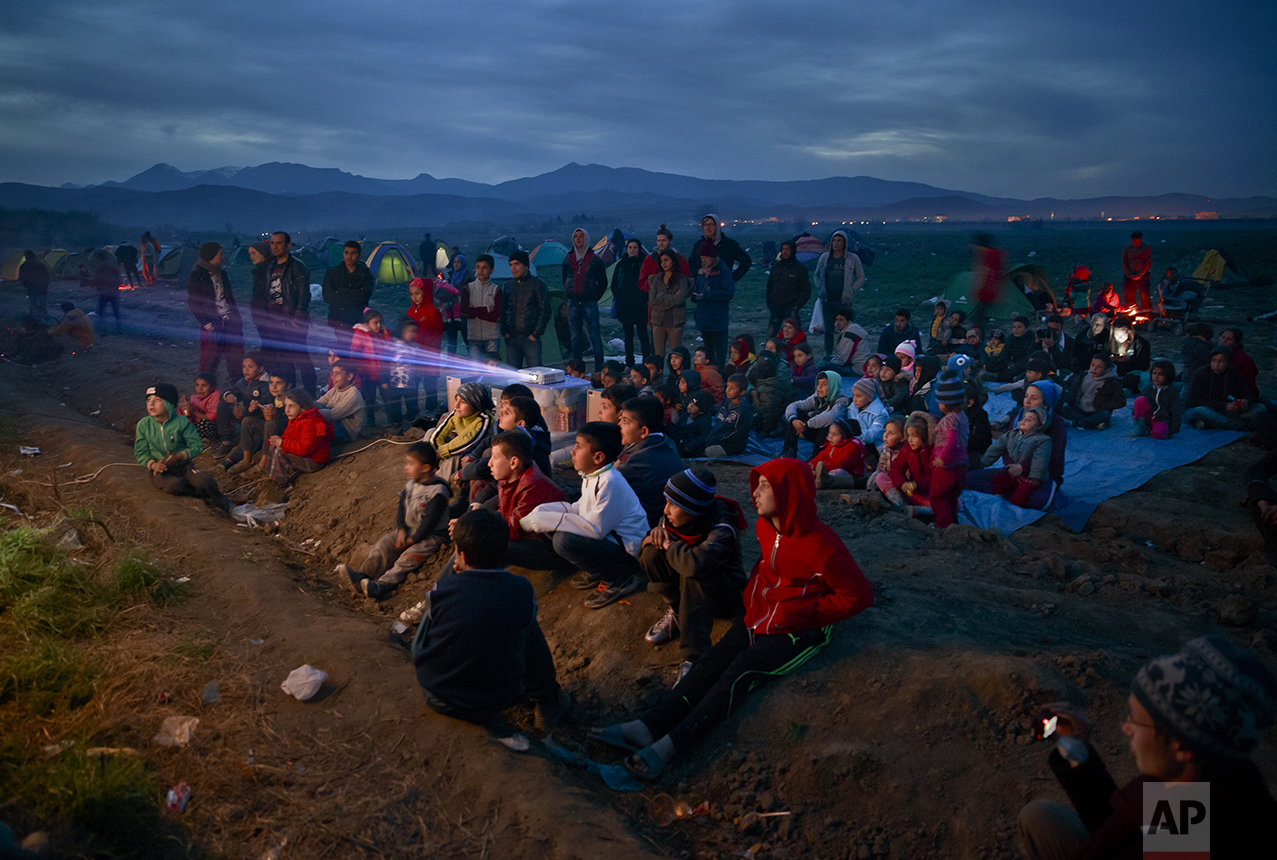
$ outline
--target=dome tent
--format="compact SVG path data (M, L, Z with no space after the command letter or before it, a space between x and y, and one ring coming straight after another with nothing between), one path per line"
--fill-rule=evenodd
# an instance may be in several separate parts
M2 275L2 279L8 281L17 281L19 268L24 258L24 251L18 251L5 259L3 264Z
M417 276L417 268L413 256L402 244L395 242L382 242L376 246L368 256L366 262L373 275L375 283L390 285L405 285Z
M524 250L514 237L504 236L497 239L488 246L487 253L493 257L494 263L492 278L498 280L513 278L509 266L509 257L515 250ZM533 277L538 276L536 265L530 261L529 272Z
M186 244L174 247L161 257L156 268L157 277L169 280L184 280L188 278L191 270L199 258L199 244Z
M550 266L559 266L569 253L569 248L562 243L552 240L547 240L536 246L530 254L530 260L533 265Z

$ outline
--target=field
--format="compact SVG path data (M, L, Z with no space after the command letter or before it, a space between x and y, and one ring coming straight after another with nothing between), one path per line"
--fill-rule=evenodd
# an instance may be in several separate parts
M197 360L183 284L122 292L126 334L104 333L93 351L34 368L6 365L0 395L0 502L0 557L0 818L22 835L43 830L56 850L75 856L200 857L524 857L1007 858L1015 856L1015 815L1032 797L1062 799L1028 723L1041 703L1066 696L1086 707L1098 725L1096 742L1119 784L1136 774L1120 727L1130 677L1142 662L1202 633L1220 633L1277 665L1277 571L1241 507L1241 471L1260 453L1242 440L1103 504L1079 535L1051 516L1008 537L959 525L940 535L914 521L822 493L819 513L842 537L874 587L876 606L837 628L832 645L800 672L756 693L697 751L644 793L612 792L593 774L566 764L537 743L521 757L424 708L404 645L388 625L431 584L443 556L386 603L354 599L331 574L334 563L359 559L392 522L402 454L384 442L300 480L278 535L234 526L195 501L158 495L131 461L131 429L143 413L142 390L159 379L187 388ZM662 610L646 592L597 613L581 607L579 593L551 579L534 579L541 617L563 684L577 700L569 723L553 740L607 762L616 754L585 739L584 727L626 716L654 699L673 680L678 652L650 647L641 636ZM964 230L860 230L878 255L857 305L862 324L875 332L901 304L918 313L970 259ZM1079 261L1112 280L1131 224L1101 228L1001 230L997 235L1012 264L1039 262L1057 287ZM1156 271L1196 248L1216 247L1254 278L1277 276L1277 229L1145 225ZM1246 319L1277 307L1270 286L1213 292L1204 314L1213 325L1240 324L1268 394L1274 390L1273 324ZM279 681L304 662L330 673L320 700L302 705L279 692ZM763 274L749 275L732 310L738 327L761 332ZM710 803L711 815L668 823L654 813L662 795ZM167 748L152 740L166 716L199 717L191 743ZM745 500L749 469L716 465L721 493ZM193 791L184 814L162 810L164 791L182 781ZM1271 735L1255 756L1270 785L1277 783L1277 748ZM6 283L0 305L6 323L25 310L25 297ZM58 282L49 299L89 302L73 282ZM1154 334L1154 353L1178 356L1178 337ZM407 296L378 292L373 306L397 313ZM751 253L774 235L739 232ZM751 528L744 542L747 566L760 554ZM232 272L237 294L247 305L247 273ZM467 252L482 252L486 239L458 237ZM510 712L533 736L530 708ZM208 682L217 681L220 702L201 701ZM20 456L18 445L40 447L38 457Z

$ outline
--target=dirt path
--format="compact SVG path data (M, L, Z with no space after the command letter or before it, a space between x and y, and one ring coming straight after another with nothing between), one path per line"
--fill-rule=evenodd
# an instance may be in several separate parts
M224 675L221 706L204 711L197 744L160 760L165 776L197 772L207 781L189 816L197 840L217 856L255 856L286 838L294 856L730 857L759 844L758 857L1012 857L1015 815L1027 798L1062 798L1027 727L1040 703L1065 696L1085 704L1097 722L1097 743L1119 783L1135 774L1119 726L1130 676L1141 662L1201 633L1218 632L1271 656L1277 641L1277 578L1238 502L1240 470L1258 454L1242 441L1101 505L1085 533L1074 535L1051 517L1008 538L962 526L939 535L897 514L875 515L824 493L820 513L843 537L875 587L877 606L838 628L832 645L803 671L754 697L696 753L645 795L612 793L596 778L536 755L517 756L486 741L483 733L426 711L405 652L387 633L392 617L429 585L420 579L380 606L333 587L332 563L358 556L392 522L394 493L401 483L400 451L383 444L301 480L279 539L234 527L194 502L152 492L140 468L109 468L93 483L65 491L92 495L112 519L194 577L196 595L166 617L169 632L209 644ZM103 464L131 460L127 436L142 411L140 391L157 377L183 381L195 370L189 345L139 336L105 337L97 350L36 369L5 367L1 408L18 412L24 441L46 451L33 472L89 474ZM625 715L655 698L671 680L678 654L644 644L642 634L661 609L646 593L601 612L584 610L576 591L537 581L541 618L580 726ZM715 802L715 815L659 828L647 816L647 798L658 791ZM282 696L277 683L302 662L329 671L332 692L305 706ZM721 493L745 499L748 468L718 467ZM180 320L178 296L151 295L158 319ZM1270 784L1277 781L1277 751L1267 742L1257 756ZM159 719L140 707L136 741L144 747ZM576 728L562 732L564 744L602 756ZM755 823L734 823L748 811L791 812ZM312 558L292 548L309 537L321 541ZM746 538L746 564L758 556L756 541Z

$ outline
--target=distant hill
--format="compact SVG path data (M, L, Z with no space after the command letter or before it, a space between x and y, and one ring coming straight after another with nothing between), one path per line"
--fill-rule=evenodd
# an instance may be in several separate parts
M1266 197L1221 200L1180 193L1149 197L1108 197L1079 200L1019 200L861 176L797 181L710 180L638 169L572 163L549 173L490 185L457 179L438 179L424 172L409 180L374 179L335 169L276 162L251 167L185 172L161 163L122 182L53 188L15 183L0 184L0 207L89 211L114 224L171 224L189 230L224 229L226 223L245 233L281 227L290 230L366 230L411 226L433 227L460 222L510 223L586 214L621 221L693 222L707 205L727 219L800 221L903 220L1004 221L1016 218L1071 220L1124 219L1134 217L1191 217L1200 212L1213 212L1224 218L1277 218L1277 199Z

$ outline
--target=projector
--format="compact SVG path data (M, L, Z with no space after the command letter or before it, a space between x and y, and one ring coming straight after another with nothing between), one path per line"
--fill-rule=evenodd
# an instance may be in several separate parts
M522 369L521 373L530 378L533 384L542 385L550 385L563 382L565 378L564 370L547 367L531 367Z

